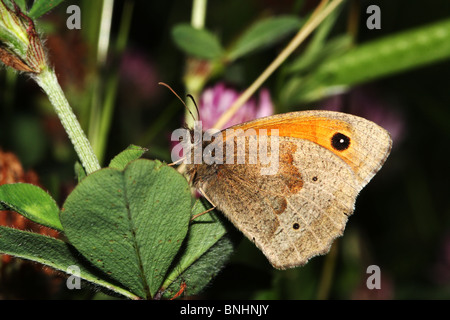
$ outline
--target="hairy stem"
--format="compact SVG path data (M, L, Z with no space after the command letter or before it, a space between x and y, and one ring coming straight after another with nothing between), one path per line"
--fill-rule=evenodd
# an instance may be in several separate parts
M87 174L89 174L100 169L100 166L97 158L94 153L92 148L81 127L66 98L58 82L57 78L53 69L47 67L42 70L42 72L34 77L35 80L48 96L50 101L71 141L80 160Z

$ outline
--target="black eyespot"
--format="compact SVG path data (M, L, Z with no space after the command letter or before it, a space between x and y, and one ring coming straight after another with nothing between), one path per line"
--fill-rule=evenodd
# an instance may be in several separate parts
M349 148L350 144L350 138L347 136L343 134L338 132L339 133L335 133L331 139L331 144L334 149L339 151L343 151Z
M293 229L298 230L300 226L298 223L294 223L293 225Z
M315 182L318 181L318 178L316 176L311 179Z

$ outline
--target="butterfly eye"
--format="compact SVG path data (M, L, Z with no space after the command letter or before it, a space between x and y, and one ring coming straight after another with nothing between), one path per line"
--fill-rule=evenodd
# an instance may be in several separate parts
M349 148L350 144L350 138L347 136L343 134L338 132L339 133L335 133L331 139L331 144L334 149L338 151L343 151Z
M298 223L294 223L293 225L293 229L296 230L298 230L300 226Z

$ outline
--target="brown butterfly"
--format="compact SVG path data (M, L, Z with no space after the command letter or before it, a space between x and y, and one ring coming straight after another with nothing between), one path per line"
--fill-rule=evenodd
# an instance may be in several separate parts
M361 189L367 184L383 165L391 150L392 141L387 131L369 120L352 115L329 111L304 111L271 116L244 123L231 127L233 134L226 134L227 130L220 131L219 138L203 144L203 148L223 152L222 157L237 160L239 147L245 145L245 163L228 162L220 163L195 163L187 164L187 171L194 186L265 254L274 268L283 269L304 265L311 257L328 252L334 239L342 235L348 218L353 212L356 198ZM263 137L269 140L266 150L270 156L276 151L278 159L277 171L272 174L262 174L262 169L268 168L268 164L259 159L260 148L254 149L253 153L248 150L254 141L258 145ZM277 139L276 150L270 144ZM257 159L252 163L247 163L251 159ZM226 145L235 147L227 150Z

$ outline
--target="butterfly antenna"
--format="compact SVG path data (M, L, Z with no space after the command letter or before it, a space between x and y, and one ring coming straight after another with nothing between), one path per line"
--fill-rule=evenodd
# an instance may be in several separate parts
M158 84L166 87L179 99L187 110L191 115L194 121L196 120L196 119L190 110L187 106L186 104L174 90L167 84L163 82L159 82ZM198 110L197 106L194 100L194 103L197 109L197 113L198 111ZM190 96L189 94L188 96Z
M182 103L189 112L193 118L195 121L195 119L192 113L189 109L185 103L173 89L167 84L163 82L159 82L158 84L167 87ZM169 164L169 166L173 166L180 163L184 160L186 159L186 155L176 161Z

